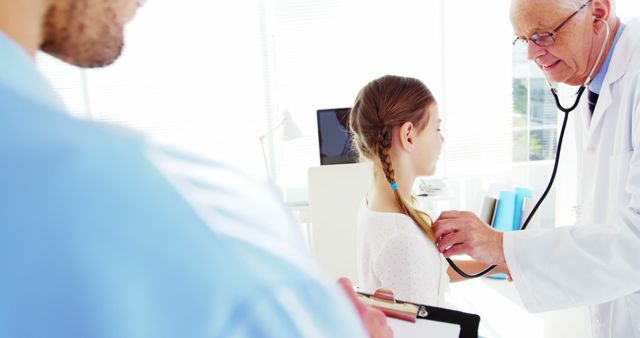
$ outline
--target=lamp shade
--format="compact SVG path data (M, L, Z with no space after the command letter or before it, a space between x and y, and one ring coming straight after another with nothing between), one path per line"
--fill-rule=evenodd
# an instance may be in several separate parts
M289 111L285 109L284 116L281 122L274 127L269 130L264 134L259 137L262 149L263 156L265 164L265 168L268 176L271 181L272 179L271 172L269 166L269 162L267 158L267 152L265 149L264 139L271 134L277 130L282 126L282 133L280 137L282 141L288 141L301 138L303 137L301 130L293 120Z
M284 116L284 120L282 136L282 141L288 141L300 138L303 136L301 131L299 127L293 120L289 111L285 109Z

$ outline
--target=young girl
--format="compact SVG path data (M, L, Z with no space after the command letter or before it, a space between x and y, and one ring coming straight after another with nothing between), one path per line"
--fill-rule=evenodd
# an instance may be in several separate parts
M447 306L444 297L450 281L463 280L447 263L437 250L429 216L415 207L415 200L410 191L416 176L433 176L444 139L440 132L441 121L435 99L427 87L417 79L394 76L385 76L369 83L359 93L350 114L350 127L354 134L354 143L357 147L361 157L371 161L374 169L374 184L366 196L360 208L357 227L358 273L360 288L367 293L382 287L391 289L397 299L436 306ZM455 261L465 272L476 273L487 266L474 261Z

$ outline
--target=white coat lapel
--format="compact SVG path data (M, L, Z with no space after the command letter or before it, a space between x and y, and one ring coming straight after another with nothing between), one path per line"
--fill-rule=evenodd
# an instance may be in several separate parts
M588 102L587 93L584 93L581 99L576 113L581 115L581 121L583 129L581 134L583 137L587 137L587 131L589 131L592 118L592 115L589 109ZM589 139L587 138L585 141Z
M596 105L593 114L591 118L591 122L589 126L589 133L590 137L597 128L605 113L608 109L611 104L611 93L610 84L612 83L607 83L606 79L605 79ZM587 108L585 113L589 114L589 109Z
M631 59L631 57L638 41L633 39L638 36L640 32L640 21L634 20L626 24L613 53L609 64L609 68L605 76L599 98L589 125L589 139L593 133L597 129L605 114L611 114L615 112L608 112L611 103L611 86L623 76Z

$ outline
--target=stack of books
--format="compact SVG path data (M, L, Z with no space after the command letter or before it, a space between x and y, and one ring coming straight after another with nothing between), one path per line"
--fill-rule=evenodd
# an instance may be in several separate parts
M513 231L520 230L526 219L534 206L533 193L532 189L526 188L516 188L512 191L501 191L498 198L490 196L485 196L482 205L480 213L480 217L483 221L499 231ZM495 274L488 277L503 279L507 277L503 274Z
M516 188L515 191L501 191L498 198L490 196L485 196L482 205L480 213L480 218L486 223L500 231L507 231L520 230L524 222L530 213L534 205L533 192L530 188Z

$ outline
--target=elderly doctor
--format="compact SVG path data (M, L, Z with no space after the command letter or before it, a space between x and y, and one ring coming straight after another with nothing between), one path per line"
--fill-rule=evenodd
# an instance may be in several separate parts
M518 43L527 45L529 58L541 68L549 82L580 86L584 84L589 91L582 96L575 113L578 153L578 200L581 210L577 226L503 233L495 231L471 213L452 211L443 213L434 225L440 251L446 256L465 254L488 264L506 263L527 310L534 312L589 305L594 337L640 337L640 20L636 19L623 23L616 17L611 0L512 0L511 18Z

